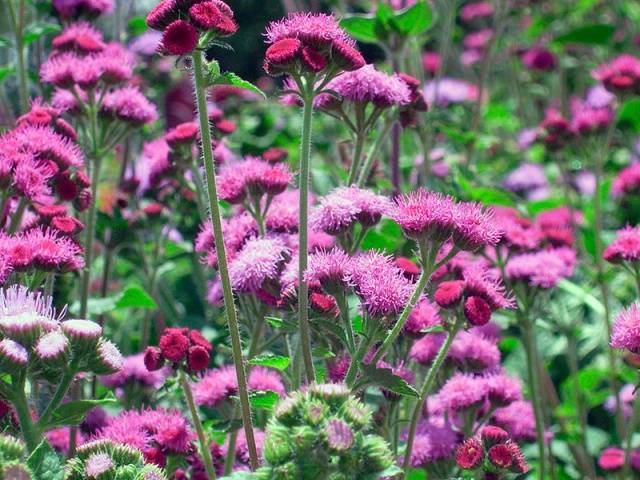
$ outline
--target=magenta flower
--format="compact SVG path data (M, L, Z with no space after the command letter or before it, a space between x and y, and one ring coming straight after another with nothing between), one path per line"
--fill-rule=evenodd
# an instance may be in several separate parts
M459 367L465 370L475 372L479 372L497 367L500 363L500 352L496 344L480 335L464 331L460 331L456 336L452 344L449 352L447 358Z
M507 431L513 440L520 441L531 441L536 439L535 419L533 409L531 402L520 400L514 402L507 406L502 408L498 408L494 413L492 419L494 423Z
M617 236L614 240L603 252L603 258L609 262L616 264L626 262L636 262L640 261L640 227L631 227L629 226L617 232Z
M410 314L403 328L405 333L413 337L419 337L425 330L436 326L441 325L442 321L439 309L437 305L431 302L426 298L422 298L416 305Z
M405 277L403 273L393 262L391 258L375 252L367 252L353 258L347 268L347 278L349 283L360 298L366 312L373 317L383 317L400 313L406 305L413 291L413 284Z
M254 292L262 287L264 283L270 280L276 281L286 262L290 257L290 251L281 239L277 237L265 238L258 237L248 240L244 246L230 263L229 268L229 273L234 290L241 292Z
M54 8L61 17L68 18L76 18L80 16L85 16L91 18L110 12L113 8L113 0L53 0L52 4Z
M104 98L101 112L105 115L116 118L124 122L137 126L152 122L157 119L157 113L155 105L148 100L140 91L137 87L131 86L127 86L108 92Z
M452 430L448 423L441 426L430 422L424 421L419 424L412 451L410 465L414 468L424 468L437 462L449 459L452 455L458 442L458 434Z
M622 54L617 57L608 63L600 65L596 69L592 71L592 76L603 84L606 89L617 94L637 94L640 90L640 59L628 54Z
M430 237L443 241L450 237L453 231L453 217L456 206L452 198L440 194L420 189L407 195L397 198L395 207L390 214L391 218L401 226L405 234L410 238L419 239Z
M467 409L479 407L485 400L488 394L488 388L487 383L483 377L478 377L463 373L458 372L448 379L434 398L435 406L433 410L436 413L443 413L447 412L452 413L459 412Z
M482 1L466 3L460 10L460 17L464 22L469 23L479 19L483 19L487 17L492 17L494 10L492 2Z
M636 162L622 169L614 179L612 185L612 193L617 196L620 196L639 193L640 189L640 162Z
M420 339L413 343L409 355L411 359L421 364L426 365L430 364L435 358L444 340L444 334L435 333L425 335Z
M305 273L305 281L311 285L320 285L329 293L335 293L347 285L346 273L350 257L341 249L335 248L329 251L319 251L309 256L309 262L308 267Z
M613 348L619 349L628 350L635 354L640 354L640 304L634 303L629 307L621 311L615 319L613 326L610 343Z
M506 265L506 272L512 281L522 281L533 287L538 287L544 289L554 288L561 279L568 278L572 275L577 260L575 251L567 247L563 247L554 249L546 250L533 253L527 253L513 256Z
M153 371L149 371L145 365L143 352L135 355L124 357L121 371L110 375L101 376L100 380L105 386L116 389L121 389L129 384L138 384L144 387L149 387L155 390L160 388L170 374L170 370L168 367Z

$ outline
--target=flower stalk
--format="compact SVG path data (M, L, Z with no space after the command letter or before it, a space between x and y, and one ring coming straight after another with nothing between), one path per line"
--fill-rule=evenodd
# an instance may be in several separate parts
M233 356L238 385L238 393L251 467L255 470L258 466L258 458L253 430L246 375L238 322L230 279L223 235L220 209L218 199L211 138L206 101L203 52L196 50L192 55L195 86L203 154L206 174L207 191L211 218L215 239L219 270L222 285L226 317L231 339Z

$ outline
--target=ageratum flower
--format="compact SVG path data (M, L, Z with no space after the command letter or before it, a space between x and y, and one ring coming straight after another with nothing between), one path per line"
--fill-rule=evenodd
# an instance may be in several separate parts
M114 118L134 126L140 126L144 124L154 122L157 118L157 111L155 105L146 98L136 86L128 86L110 91L105 95L101 108L101 113L106 116Z
M616 318L614 322L610 343L613 348L619 349L628 350L635 354L640 354L640 304L634 303L629 307L621 311Z
M4 336L26 345L31 345L43 333L51 331L57 328L59 323L59 316L53 306L53 301L51 297L43 295L38 292L32 292L23 286L14 285L6 289L0 289L0 332Z
M352 258L347 268L346 277L349 283L353 287L356 294L360 297L363 308L372 317L384 317L398 314L404 309L413 291L413 284L405 277L403 273L393 262L391 258L376 252L367 252Z
M113 0L53 0L52 4L57 13L64 18L75 18L83 16L89 18L93 18L103 14L111 12L113 8Z
M514 402L507 406L502 408L498 408L494 413L492 418L492 422L506 430L514 440L531 441L536 439L535 419L532 404L528 401L519 400Z
M339 25L335 17L324 14L294 13L281 20L269 24L265 34L268 47L265 56L264 68L270 75L278 75L286 73L319 73L332 71L334 75L341 70L352 71L362 67L365 63L363 58L356 48L355 43Z
M262 287L265 282L277 280L286 262L290 257L290 251L282 240L278 237L268 238L259 237L248 240L229 265L229 273L234 290L245 293L254 292Z
M480 466L483 462L485 453L481 443L474 437L467 438L456 450L455 459L457 464L461 469L474 470Z
M434 422L423 420L418 425L417 429L410 461L410 465L414 468L426 468L441 461L451 458L458 441L458 434L453 430L449 424L439 425Z
M488 394L488 388L487 383L483 377L475 376L464 373L458 372L448 379L439 391L434 397L435 406L433 410L434 413L454 413L478 407L484 402Z
M575 250L565 247L555 249L545 250L533 253L527 253L513 256L508 262L506 268L506 272L512 281L521 281L526 283L530 286L545 289L554 288L560 280L571 276L577 260Z
M610 263L619 264L625 262L634 263L640 261L640 226L632 227L629 226L618 231L615 240L603 251L603 258Z
M606 89L615 94L620 95L636 94L640 93L640 59L628 54L622 54L617 57L608 63L600 65L592 72L592 76L603 84Z
M474 372L479 372L495 368L500 365L500 351L495 343L478 334L465 331L461 331L456 336L453 341L447 357L448 360L463 370Z
M636 162L622 169L613 180L611 192L616 196L620 196L640 193L640 162Z

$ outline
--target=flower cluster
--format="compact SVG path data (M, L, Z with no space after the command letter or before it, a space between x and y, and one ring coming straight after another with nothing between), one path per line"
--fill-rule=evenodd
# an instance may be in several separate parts
M190 53L197 47L202 35L205 40L205 44L216 38L229 36L236 32L238 27L234 19L234 13L227 3L221 0L205 0L185 2L174 0L161 0L151 11L147 16L146 23L150 28L163 32L161 43L163 51L171 55L185 55Z
M292 74L296 76L310 74L323 75L331 78L341 71L351 71L359 69L365 65L365 61L356 48L355 43L340 27L337 21L332 15L320 14L295 13L282 20L270 23L266 32L266 40L269 46L265 54L264 68L270 75Z
M101 34L88 23L79 22L70 25L52 41L53 49L49 57L43 64L40 71L41 80L56 87L52 102L53 106L60 110L81 118L99 113L100 121L106 124L117 121L131 127L135 127L152 122L157 118L156 108L140 91L132 82L134 59L124 46L116 42L106 43ZM105 145L109 145L115 139L104 138Z
M640 227L627 227L618 231L616 237L612 243L606 247L603 253L603 258L607 261L614 264L622 264L634 268L638 261L640 261Z
M157 347L149 347L145 350L143 359L145 367L151 372L155 372L163 368L165 362L169 362L174 369L185 368L187 372L194 373L206 369L209 364L210 359L210 355L213 349L212 345L202 335L199 331L186 328L168 328L163 331Z
M52 5L56 12L64 19L75 19L79 17L93 18L103 14L111 12L113 8L113 0L53 0Z
M78 448L75 455L65 466L65 478L69 480L77 480L111 478L116 478L124 480L166 480L166 477L161 469L153 465L145 464L142 454L134 448L106 440L95 440Z
M603 84L606 89L618 95L626 96L627 95L636 95L640 93L640 59L628 54L622 54L617 57L608 63L600 65L592 72L592 76L597 80Z
M0 434L0 478L5 479L18 478L33 479L33 474L29 468L24 462L26 451L24 444L20 441L10 436Z
M303 391L294 392L278 404L267 427L263 448L265 466L258 470L257 478L271 478L283 476L300 479L309 471L323 472L327 475L339 474L349 478L363 478L368 475L377 476L395 464L389 445L381 437L367 432L371 418L371 413L368 408L351 394L348 388L338 384L313 384Z
M487 425L480 431L479 438L469 437L457 448L455 456L457 465L464 470L480 470L493 474L498 478L502 475L509 472L521 474L528 472L529 468L518 445L510 439L507 432L498 427Z

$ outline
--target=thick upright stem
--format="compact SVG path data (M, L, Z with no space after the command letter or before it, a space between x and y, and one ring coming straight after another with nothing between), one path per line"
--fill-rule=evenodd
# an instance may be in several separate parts
M525 318L521 319L523 335L523 345L526 353L527 367L530 391L534 412L536 427L536 433L539 455L539 478L542 480L545 478L545 460L546 454L545 450L544 429L544 417L540 400L539 378L537 374L538 368L536 363L535 342L533 324L531 320Z
M593 202L594 216L595 264L596 262L597 282L601 293L604 312L604 322L608 339L611 338L612 330L610 319L609 287L605 277L605 268L603 256L603 242L602 238L604 221L604 216L600 188L602 184L604 164L609 150L609 146L612 140L616 122L612 121L607 131L600 154L596 156L594 171L596 185ZM615 416L618 438L622 439L625 431L618 386L616 357L611 346L607 344L606 348L608 357L609 366L608 371L610 385L614 393L615 403Z
M33 422L25 392L25 382L24 378L18 383L16 392L12 392L11 398L16 414L18 418L22 435L28 451L33 452L37 447L42 439L41 436Z
M180 371L180 381L190 412L192 419L199 441L201 454L206 471L208 479L215 480L216 476L208 441L204 431L202 423L200 419L197 407L194 401L192 391L187 378L183 371Z
M85 265L82 278L80 301L80 318L85 319L87 316L90 284L93 259L93 245L95 234L95 228L97 212L97 189L100 177L101 163L101 159L97 157L93 159L91 184L92 194L92 200L88 211L86 228L85 232L86 236L84 244L85 254Z
M308 313L308 285L304 279L304 274L307 268L308 260L308 197L310 177L309 170L311 147L313 100L313 84L307 86L303 101L304 101L302 135L300 148L299 215L299 258L298 281L299 288L298 303L300 338L303 360L308 383L315 382L315 373L311 349L311 340Z
M29 99L27 73L27 68L25 58L25 53L23 37L25 22L25 0L19 0L17 12L13 5L13 0L7 0L9 15L12 25L14 31L17 62L16 69L21 113L27 112L29 105Z
M447 336L429 370L426 377L413 410L405 451L403 466L404 472L402 478L406 478L410 466L412 452L418 423L421 416L424 403L429 394L438 373L444 361L454 339L462 325L462 320L457 320L454 326Z
M52 398L46 408L40 416L38 424L40 428L45 428L53 413L63 400L69 389L76 374L76 367L77 363L72 363L65 372Z
M203 67L203 53L197 50L193 55L193 67L203 155L206 173L207 190L212 224L215 238L215 244L218 261L219 272L222 284L226 318L229 330L238 385L238 390L245 434L250 458L251 467L254 471L258 466L258 459L253 429L245 369L238 323L226 256L219 203L218 198L210 130L208 118Z

